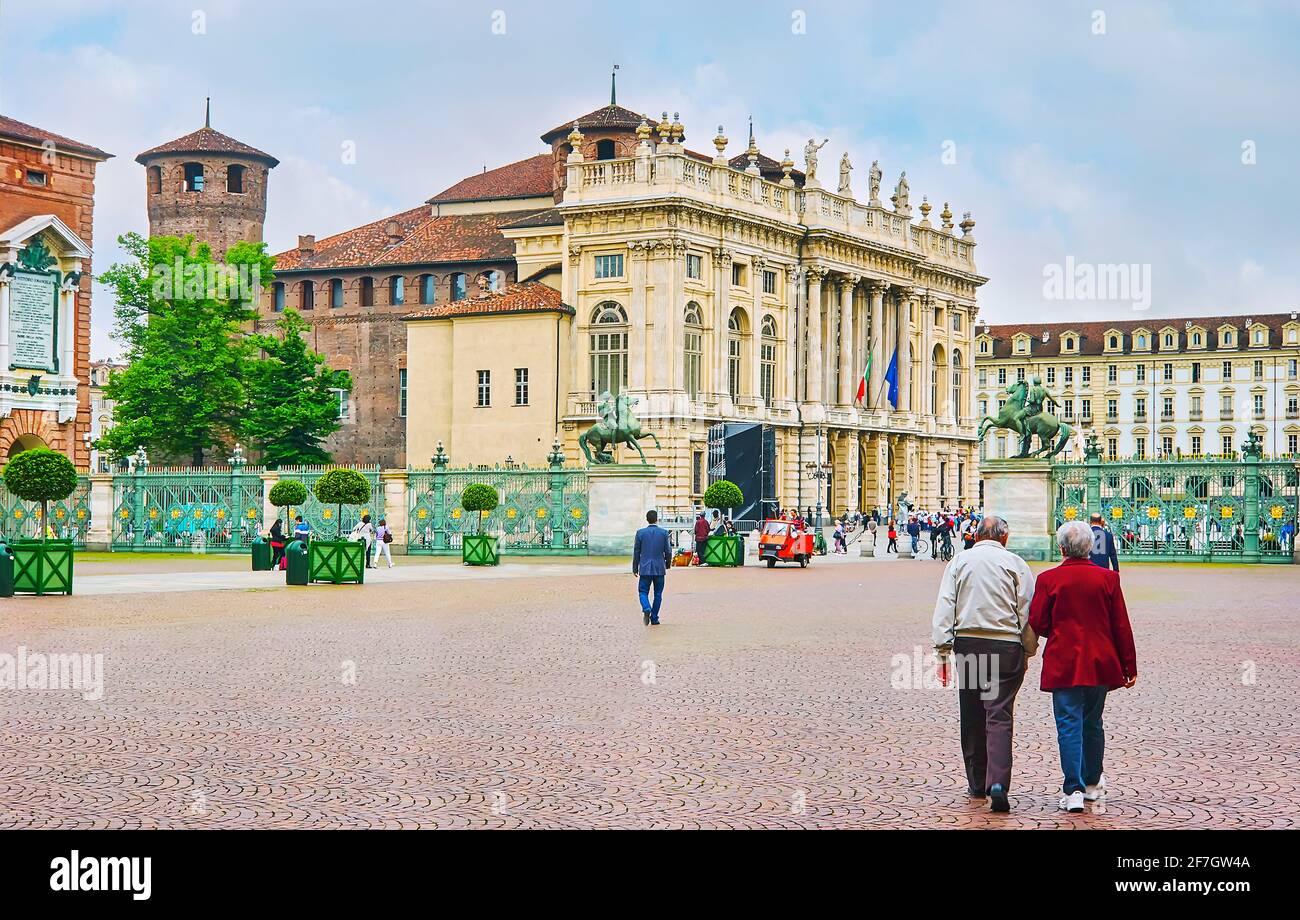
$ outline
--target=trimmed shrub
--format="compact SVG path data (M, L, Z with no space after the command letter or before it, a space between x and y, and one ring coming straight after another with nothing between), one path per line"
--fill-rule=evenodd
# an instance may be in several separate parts
M720 480L711 484L704 493L703 502L706 507L717 509L728 510L741 506L744 501L743 493L738 486L728 480Z
M64 454L42 447L21 452L10 460L3 470L3 480L9 491L22 499L41 502L41 540L46 539L48 532L48 502L65 500L77 487L77 473L74 465Z
M362 505L369 501L371 493L370 481L358 471L346 468L335 468L322 475L313 486L313 492L322 503L337 505L338 538L342 539L342 505Z
M291 508L295 506L302 506L306 502L308 494L306 486L300 481L291 479L281 479L271 489L268 497L271 504L278 508Z
M477 532L481 530L482 514L496 509L499 504L499 495L497 491L492 485L481 483L472 483L463 490L460 500L462 508L468 511L475 512L478 520Z

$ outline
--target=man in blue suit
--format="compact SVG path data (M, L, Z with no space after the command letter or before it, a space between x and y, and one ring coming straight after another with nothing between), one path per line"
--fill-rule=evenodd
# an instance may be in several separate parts
M671 544L668 532L657 526L657 511L651 510L646 513L647 526L636 531L632 567L633 574L639 576L639 597L645 625L658 625L667 566L671 563ZM649 595L652 585L654 589L654 599L652 605Z

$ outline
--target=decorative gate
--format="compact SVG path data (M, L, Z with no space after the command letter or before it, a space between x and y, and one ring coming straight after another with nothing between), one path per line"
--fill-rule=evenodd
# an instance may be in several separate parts
M553 452L549 469L517 466L449 469L440 444L434 468L408 471L408 554L460 554L462 534L480 532L497 535L501 554L585 554L587 550L588 483L585 471L564 469L562 453ZM485 483L497 488L501 504L479 522L460 506L460 494L470 483Z
M113 518L111 537L113 550L192 552L246 552L263 528L261 469L247 469L238 450L230 468L197 467L150 470L147 459L137 454L133 471L116 476L113 483Z
M295 515L301 514L305 522L309 524L314 535L323 538L333 538L339 531L338 506L324 505L314 495L314 484L324 474L338 465L282 466L279 471L280 479L295 479L304 483L307 488L308 496L306 504L293 510ZM351 467L366 477L371 486L371 499L366 506L342 506L341 533L344 538L365 513L371 514L373 525L384 515L384 501L383 488L380 482L380 467L376 465ZM285 533L292 533L292 521L285 521Z
M1242 458L1215 458L1102 461L1095 444L1090 444L1084 462L1053 464L1056 527L1069 520L1086 520L1091 513L1100 512L1114 535L1120 558L1137 560L1234 561L1291 562L1300 508L1300 474L1296 460L1264 460L1255 439L1246 442Z
M55 538L71 540L76 548L84 548L87 533L91 524L90 487L88 476L79 476L77 489L66 500L48 503L49 525ZM27 502L11 494L0 480L0 539L40 538L42 534L41 520L41 506L39 502Z

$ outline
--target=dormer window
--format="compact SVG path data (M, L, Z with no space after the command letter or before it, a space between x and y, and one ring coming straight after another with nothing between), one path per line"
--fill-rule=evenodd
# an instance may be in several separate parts
M1233 343L1233 333L1230 331L1224 331L1221 336L1221 344L1226 347L1231 347Z
M1202 344L1202 336L1200 332L1194 332L1191 337L1192 341L1192 345L1195 347L1200 347Z
M981 340L980 345L980 354L989 354L989 340Z
M1164 337L1164 343L1163 348L1170 349L1174 347L1174 339L1173 335L1167 333Z
M1140 349L1145 349L1147 346L1147 339L1145 334L1141 334L1136 337L1136 347Z
M1108 347L1112 350L1117 350L1119 346L1118 336L1111 335L1109 339L1109 343Z
M1254 332L1254 343L1257 345L1261 345L1265 343L1264 330L1257 326Z

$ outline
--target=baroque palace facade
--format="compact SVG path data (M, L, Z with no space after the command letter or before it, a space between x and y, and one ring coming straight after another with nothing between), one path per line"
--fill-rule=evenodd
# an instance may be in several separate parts
M1143 319L1108 322L1052 323L984 326L976 331L976 413L997 415L1005 387L1037 374L1060 401L1054 412L1083 435L1096 432L1104 456L1111 459L1236 454L1252 430L1260 437L1266 455L1300 457L1300 314L1283 314ZM1013 456L1018 447L1006 433L993 431L981 442L981 459ZM1066 457L1082 456L1083 439L1077 436Z
M915 219L904 175L888 207L879 200L881 173L873 163L866 201L853 196L848 158L842 160L837 191L824 190L816 175L817 144L805 150L805 171L761 154L752 138L745 153L728 158L720 130L711 156L686 149L681 122L647 117L612 103L542 135L551 152L467 179L410 212L283 253L261 311L265 322L286 305L301 309L318 330L335 327L316 343L334 365L352 369L359 385L351 400L371 401L370 440L391 443L396 463L425 464L440 441L457 464L516 461L542 465L557 437L571 463L581 457L576 438L595 421L602 392L632 394L643 428L656 434L662 450L643 441L648 460L658 466L660 507L679 512L697 503L707 482L708 429L719 421L768 424L775 431L777 499L784 505L814 506L818 490L809 470L820 458L829 479L824 504L835 511L890 505L902 492L931 507L974 500L978 479L972 385L976 291L985 280L975 269L973 219L956 227L946 204L935 225L925 201ZM337 327L390 327L378 352ZM355 450L335 455L346 462L384 462L358 438ZM897 348L898 403L889 403L885 369ZM864 405L854 398L869 353L874 357ZM404 417L405 439L399 444L377 427Z

